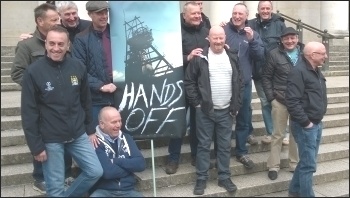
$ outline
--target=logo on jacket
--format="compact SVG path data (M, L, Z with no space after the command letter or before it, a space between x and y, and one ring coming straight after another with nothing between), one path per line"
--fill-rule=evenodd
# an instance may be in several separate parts
M78 80L76 76L71 76L71 80L72 86L74 86L78 85Z
M44 89L47 91L51 91L55 88L51 86L51 82L46 82L46 86L48 86Z

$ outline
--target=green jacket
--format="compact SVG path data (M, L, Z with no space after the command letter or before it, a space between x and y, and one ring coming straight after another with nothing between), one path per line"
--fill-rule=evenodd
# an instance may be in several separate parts
M15 50L15 56L12 67L11 72L11 77L13 81L21 85L24 72L27 66L34 62L45 55L45 42L41 37L40 33L38 29L37 28L33 34L33 37L20 41L18 43Z

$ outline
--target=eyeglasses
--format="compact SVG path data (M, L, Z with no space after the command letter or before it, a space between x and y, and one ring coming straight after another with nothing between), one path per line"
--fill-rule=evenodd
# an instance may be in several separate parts
M314 53L319 54L320 55L324 55L322 56L326 55L326 52L323 53L319 52L311 52Z

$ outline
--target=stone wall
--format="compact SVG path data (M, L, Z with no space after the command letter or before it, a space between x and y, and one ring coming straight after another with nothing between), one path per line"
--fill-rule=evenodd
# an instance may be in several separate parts
M1 46L12 46L16 45L19 40L19 35L22 33L26 33L33 32L36 26L34 19L34 8L39 5L39 1L1 1Z

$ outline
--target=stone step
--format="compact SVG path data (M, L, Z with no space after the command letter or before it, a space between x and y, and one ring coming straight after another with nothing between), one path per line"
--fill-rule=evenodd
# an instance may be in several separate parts
M233 171L231 169L232 174L231 179L237 186L237 191L233 194L229 193L223 188L217 186L217 180L208 180L204 196L217 197L250 197L280 191L287 190L293 174L286 169L283 169L279 171L278 179L272 181L267 176L267 171L251 173L242 175L238 175ZM314 185L326 183L349 178L349 158L318 163L317 170L313 176L313 181ZM157 197L193 197L193 191L196 175L187 180L185 184L173 186L172 183L179 179L175 177L171 178L171 184L165 182L161 180L161 184L168 185L157 189ZM142 191L145 197L154 196L153 189ZM214 168L212 172L217 171ZM193 182L187 182L188 180ZM215 175L213 174L209 176Z
M13 62L14 60L14 56L1 56L1 62Z
M328 104L341 103L348 103L349 101L349 93L337 93L333 94L327 94L328 102ZM251 104L253 110L261 110L261 106L260 99L258 98L253 98ZM16 115L14 114L0 114L3 115Z
M315 197L349 197L349 179L340 179L340 180L324 183L312 186L315 194ZM284 197L288 196L288 190L284 190L286 191L283 191L256 196L254 197Z
M327 180L322 182L320 173L315 172L315 178L317 182L313 187L314 192L316 197L349 197L349 179L347 178L341 179L337 180L326 178ZM259 181L263 181L262 184L269 184L269 188L268 192L272 192L267 194L261 195L257 195L254 197L288 197L288 184L279 184L284 181L285 183L287 178L291 179L292 175L286 170L282 169L279 174L279 179L277 180L274 181L263 179L264 175L263 173L258 174L254 175L247 175L247 177L258 176ZM1 188L1 195L4 197L40 197L45 196L32 189L32 183L20 184L22 185L6 186ZM240 190L247 188L252 188L251 182L247 179L242 179L243 176L232 176L232 180L236 185L239 181L243 181L247 180L249 182L241 186ZM174 187L167 188L170 190L175 190L166 196L170 196L177 197L194 196L181 191L174 191L180 189L174 189ZM147 191L140 191L147 197L154 197L154 191L152 190ZM161 193L166 189L157 189L157 196L160 197ZM280 191L279 187L271 187L276 185L283 185L284 191ZM289 175L284 179L280 179L282 175ZM195 187L193 182L188 185ZM216 185L215 180L212 185ZM255 192L259 190L252 189ZM339 173L335 176L339 177ZM210 190L206 189L206 193ZM279 192L273 192L275 190ZM288 183L291 181L286 181ZM278 183L276 182L281 181ZM247 191L248 189L244 190Z
M1 68L1 76L10 75L11 75L11 69L9 68Z
M335 104L328 104L327 109L326 115L331 115L345 113L349 113L349 103L339 103ZM263 121L262 112L261 110L253 110L252 115L252 121L255 122Z
M343 65L349 65L349 61L347 60L345 61L330 61L329 64L330 66Z
M1 83L1 92L15 91L19 91L21 90L21 86L16 83L12 82L13 83Z
M163 182L157 182L157 188L172 185L177 185L184 184L195 181L194 179L195 173L195 168L191 166L190 161L180 164L179 168L177 173L169 176L164 171L164 164L160 164L155 156L155 161L156 165L155 170L157 180ZM23 184L32 182L31 171L32 173L32 163L28 163L5 165L1 165L1 186L5 186ZM325 144L321 144L319 149L318 160L320 162L331 160L334 162L335 160L345 158L349 156L349 146L348 148L349 141L340 142ZM248 156L257 164L253 170L246 170L243 165L237 162L234 157L231 157L230 168L234 176L235 175L239 175L262 171L266 171L266 159L268 158L269 152L264 152L256 153L252 153ZM149 189L152 182L152 170L149 165L146 170L140 173L135 173L141 182L137 185L139 189ZM281 153L281 167L284 168L288 167L287 152L288 148L284 146ZM147 162L151 161L150 150L141 150ZM155 155L159 155L162 151L164 154L167 149L162 148L162 150L158 149L155 153ZM211 175L213 175L215 169L213 169Z
M18 131L11 131L1 132L1 141L2 145L1 150L1 165L5 165L26 163L30 163L32 159L31 155L22 131L16 130ZM349 129L347 125L342 127L326 128L323 131L323 135L322 144L344 141L349 141ZM159 165L164 165L168 154L168 150L167 148L169 139L164 138L154 139L154 148L157 153L155 159ZM146 160L149 167L151 166L151 151L150 140L136 140L137 144L144 154ZM183 146L182 145L181 163L186 163L190 162L190 154L189 139L187 135L184 139ZM256 139L258 140L259 144L255 146L248 146L249 153L257 153L267 151L271 148L266 145L262 144L261 140L264 136L257 136ZM233 139L231 144L232 146L232 152L234 155L235 140ZM14 142L17 138L19 142ZM13 132L13 134L9 133Z
M342 46L330 46L329 51L336 52L349 52L349 45L346 45Z
M330 51L329 54L330 57L342 56L346 56L349 57L349 52L348 51L346 52L334 52Z
M3 75L5 76L1 76L1 83L14 83L14 82L11 77L10 75Z
M6 62L2 60L1 61L1 69L11 69L11 68L13 64L12 62Z
M340 71L322 71L322 73L323 73L325 77L341 76L349 76L349 70L344 70Z
M346 56L341 56L337 54L330 54L329 60L330 62L335 61L349 61L349 56L348 55Z
M1 46L1 56L14 56L15 52L15 50L16 46Z

